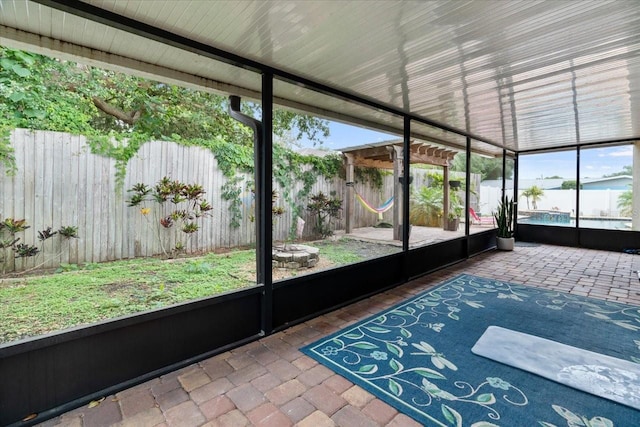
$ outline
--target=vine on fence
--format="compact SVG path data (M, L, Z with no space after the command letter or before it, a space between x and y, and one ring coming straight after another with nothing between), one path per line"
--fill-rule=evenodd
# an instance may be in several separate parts
M294 217L301 215L304 210L304 202L310 193L313 185L321 176L328 179L338 176L342 167L342 160L338 154L321 157L301 154L280 144L273 144L273 179L282 189L282 198L288 205ZM232 143L218 138L212 141L198 141L196 145L208 147L216 158L219 167L226 179L221 189L221 197L229 203L229 211L230 215L229 224L232 228L240 227L242 217L241 202L240 196L243 191L243 183L250 190L253 186L253 182L245 182L240 173L254 174L254 158L253 147ZM302 184L302 188L294 194L292 190L298 181ZM295 237L295 224L289 233Z

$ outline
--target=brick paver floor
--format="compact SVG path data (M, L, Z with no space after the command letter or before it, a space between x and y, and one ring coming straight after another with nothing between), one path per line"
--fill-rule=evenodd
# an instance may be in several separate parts
M640 284L634 270L640 269L640 256L627 254L545 245L521 244L512 252L491 251L401 286L249 344L208 359L110 396L95 408L82 407L40 424L44 426L186 426L310 426L419 426L416 422L300 352L299 347L423 291L457 274L466 273L608 300L640 305Z

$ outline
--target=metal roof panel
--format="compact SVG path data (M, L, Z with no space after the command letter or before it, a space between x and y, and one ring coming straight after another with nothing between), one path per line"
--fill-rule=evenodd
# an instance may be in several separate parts
M292 74L433 121L440 122L516 150L547 148L604 140L640 138L640 88L640 3L633 1L508 1L491 0L480 2L444 1L417 2L357 1L342 2L314 0L300 1L249 0L244 1L88 0L91 5ZM255 79L245 77L233 67L119 30L27 1L5 0L0 3L0 25L151 64L214 81L255 90ZM306 103L336 108L332 114L356 117L365 121L376 118L353 104L327 102L315 92L303 95ZM281 89L280 99L295 93ZM389 119L379 119L384 127ZM298 107L299 99L289 100Z

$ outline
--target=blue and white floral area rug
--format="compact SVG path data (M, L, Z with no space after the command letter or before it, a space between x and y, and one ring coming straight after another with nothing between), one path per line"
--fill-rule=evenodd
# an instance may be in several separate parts
M409 300L303 348L303 352L423 424L429 426L483 427L500 426L587 427L640 426L640 411L566 386L504 364L473 354L470 350L489 326L494 325L640 364L640 307L610 302L467 275L460 275ZM624 378L620 378L619 390L625 394Z

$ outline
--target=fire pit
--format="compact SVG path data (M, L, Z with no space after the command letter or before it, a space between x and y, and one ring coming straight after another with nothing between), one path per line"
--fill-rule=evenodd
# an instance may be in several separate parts
M297 269L304 268L310 268L315 266L319 259L319 249L310 246L299 244L287 244L274 246L272 252L272 266L275 268Z

